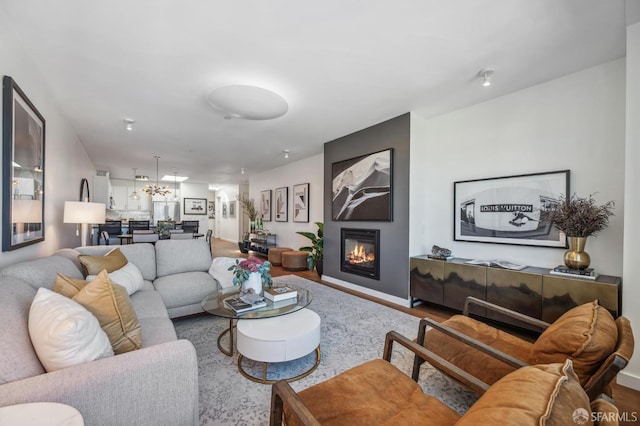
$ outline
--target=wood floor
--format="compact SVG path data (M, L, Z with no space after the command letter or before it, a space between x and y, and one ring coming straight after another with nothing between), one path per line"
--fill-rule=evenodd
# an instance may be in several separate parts
M455 313L448 310L426 305L420 305L413 308L408 308L383 300L352 290L341 287L321 280L315 271L298 271L294 272L285 270L281 267L277 266L273 266L271 270L272 277L294 274L350 294L396 309L417 317L428 317L442 322L450 317ZM631 413L635 413L635 417L638 417L638 422L628 422L620 421L621 425L639 424L640 420L640 392L614 383L613 390L616 405L621 413L628 413L627 418L633 418ZM241 253L238 247L237 243L232 243L219 239L212 239L212 252L214 257L248 257L249 255Z

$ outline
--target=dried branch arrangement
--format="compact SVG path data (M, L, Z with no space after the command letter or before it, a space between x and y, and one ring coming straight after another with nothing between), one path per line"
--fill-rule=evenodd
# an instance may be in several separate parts
M610 201L599 206L591 194L588 198L577 197L574 193L571 197L567 198L563 196L557 209L551 213L550 220L556 228L563 232L569 237L583 237L594 236L607 227L609 223L609 218L614 215L612 210L615 206L615 201Z

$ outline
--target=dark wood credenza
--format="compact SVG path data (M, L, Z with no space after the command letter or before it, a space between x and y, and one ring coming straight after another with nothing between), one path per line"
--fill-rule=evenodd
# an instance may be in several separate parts
M554 275L549 273L551 268L529 267L519 271L490 267L465 264L468 259L455 258L447 261L429 259L425 255L410 257L410 294L413 307L415 300L420 300L462 312L466 296L473 296L508 308L550 323L554 321L565 312L575 306L597 299L601 305L608 309L615 318L621 315L621 277L601 275L595 280ZM474 306L470 312L490 319L525 328L531 329L531 326Z

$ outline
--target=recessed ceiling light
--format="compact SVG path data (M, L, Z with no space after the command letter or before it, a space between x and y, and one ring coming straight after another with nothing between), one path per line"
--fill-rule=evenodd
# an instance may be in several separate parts
M188 177L176 175L164 175L161 179L161 181L165 181L172 182L176 181L177 182L182 182L190 178Z
M487 87L491 85L491 77L494 72L494 70L490 69L484 69L479 72L478 74L479 78L480 76L483 80L482 86Z
M289 158L289 153L291 152L287 149L286 149L282 151L284 154L284 158L287 159Z
M254 86L244 85L229 85L213 90L207 97L208 103L214 108L224 113L224 119L231 119L232 117L250 120L267 120L276 118L285 114L288 110L288 105L285 99L273 92L266 89Z
M133 131L133 125L135 122L135 120L129 118L125 118L123 121L125 122L125 129L128 131Z

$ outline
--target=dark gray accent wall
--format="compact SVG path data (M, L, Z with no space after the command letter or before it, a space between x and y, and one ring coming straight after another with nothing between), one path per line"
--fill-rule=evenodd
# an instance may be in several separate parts
M410 113L398 117L326 143L324 149L324 276L325 275L401 298L408 298L409 290L408 278L409 270L409 191ZM384 150L393 147L392 203L393 207L393 222L362 221L332 221L332 163ZM374 280L340 271L340 230L342 228L380 229L380 280Z

